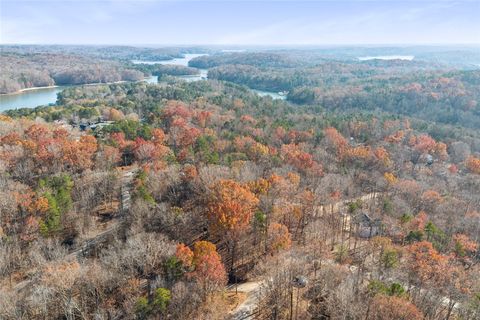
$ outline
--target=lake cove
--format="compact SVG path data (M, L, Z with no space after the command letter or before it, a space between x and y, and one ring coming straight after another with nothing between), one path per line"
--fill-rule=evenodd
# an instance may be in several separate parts
M96 83L92 84L87 84L75 86L57 86L33 88L29 88L15 93L0 95L0 112L11 109L26 108L33 108L44 105L55 104L57 99L57 94L66 88L71 87L92 86L90 85L109 84L107 83ZM141 80L150 83L157 83L158 77L156 76L151 76Z
M57 99L57 94L66 88L71 86L53 86L51 87L29 88L29 89L14 93L0 95L0 112L11 109L26 108L33 108L44 105L55 104ZM156 64L188 66L188 62L192 59L207 54L185 54L184 58L177 58L169 60L152 61L136 60L132 60L132 63L137 64ZM208 78L208 69L199 69L199 74L191 75L177 76L177 78L190 82L204 80ZM273 99L286 99L286 96L279 93L259 90L251 90L261 96L269 96ZM155 76L151 76L142 81L149 83L157 83L159 77ZM97 84L86 84L78 86L99 85Z

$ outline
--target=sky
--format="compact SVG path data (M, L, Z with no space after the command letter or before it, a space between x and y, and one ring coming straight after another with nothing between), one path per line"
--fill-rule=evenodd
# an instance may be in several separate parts
M229 45L329 45L356 44L480 44L480 0L465 0L461 1L439 0L435 1L419 0L402 1L388 0L366 1L359 0L341 1L290 1L284 0L244 1L222 0L213 1L147 0L0 0L0 43L7 44L114 44L137 45L199 45L206 44Z

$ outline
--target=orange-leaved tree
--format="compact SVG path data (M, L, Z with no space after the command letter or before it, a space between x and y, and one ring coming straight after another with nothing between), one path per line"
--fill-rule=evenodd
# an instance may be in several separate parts
M269 225L268 230L269 245L269 249L271 253L276 252L283 250L289 249L291 245L291 237L287 227L282 224L273 222Z
M331 127L327 127L324 131L325 138L329 147L336 151L337 155L339 158L343 158L345 152L348 148L348 141L344 138L342 134L339 133L336 128Z
M191 275L195 279L202 284L203 287L206 292L210 291L216 287L224 285L226 281L226 274L225 269L221 261L221 257L217 252L216 247L213 243L206 241L198 241L194 243L193 258L193 263L195 268Z
M236 235L245 231L249 225L255 209L259 201L251 191L233 180L222 180L216 182L213 186L211 196L208 207L208 215L211 225L215 232L223 234Z
M186 275L195 281L200 285L205 296L217 288L223 286L226 281L226 274L225 269L222 263L221 258L217 251L216 247L213 243L206 241L196 241L193 246L193 251L187 246L183 244L178 244L175 255L177 260L181 262L183 267L190 271Z
M370 312L367 317L368 320L388 320L392 319L399 320L420 320L424 318L422 314L415 305L404 299L399 297L393 296L378 295L373 298L372 303L369 308Z
M238 183L233 180L226 180L222 179L212 185L210 197L208 201L207 214L210 224L211 229L218 235L224 237L227 241L231 257L230 271L233 271L235 256L235 249L237 240L248 228L253 215L259 201L257 197L247 188Z
M193 253L191 249L189 247L182 243L181 243L177 245L176 250L175 256L177 260L181 262L183 266L184 267L188 269L192 267L193 263Z
M451 275L449 271L451 271L449 261L449 257L441 254L433 247L432 242L424 241L413 243L408 249L409 255L409 263L410 281L413 281L415 285L419 286L428 287L432 286L436 287L440 287L449 282L449 278Z
M466 166L471 172L476 174L480 174L480 159L472 156L470 156L466 161Z

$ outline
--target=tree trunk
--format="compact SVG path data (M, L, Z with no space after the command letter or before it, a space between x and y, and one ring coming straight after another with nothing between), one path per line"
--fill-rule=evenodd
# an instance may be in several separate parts
M290 297L290 315L289 319L292 320L293 320L293 287L291 288Z
M446 318L446 320L449 320L451 316L453 310L455 306L456 302L451 299L450 300L448 307L448 310Z

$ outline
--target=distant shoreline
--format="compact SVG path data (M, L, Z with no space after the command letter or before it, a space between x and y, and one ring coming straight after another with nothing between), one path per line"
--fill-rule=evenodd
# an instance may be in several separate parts
M15 95L24 93L24 92L37 90L46 89L58 88L63 87L82 86L86 86L103 85L116 84L130 82L136 82L138 81L134 81L120 80L120 81L110 82L106 82L86 83L82 84L60 85L56 85L37 87L31 87L18 90L14 92L8 93L1 93L0 96ZM137 80L140 81L144 81L149 77L147 77L142 80Z
M8 93L4 93L0 94L0 96L13 95L20 94L27 91L31 91L45 89L60 87L61 86L56 85L52 85L52 86L33 87L26 88L18 90L14 92Z

